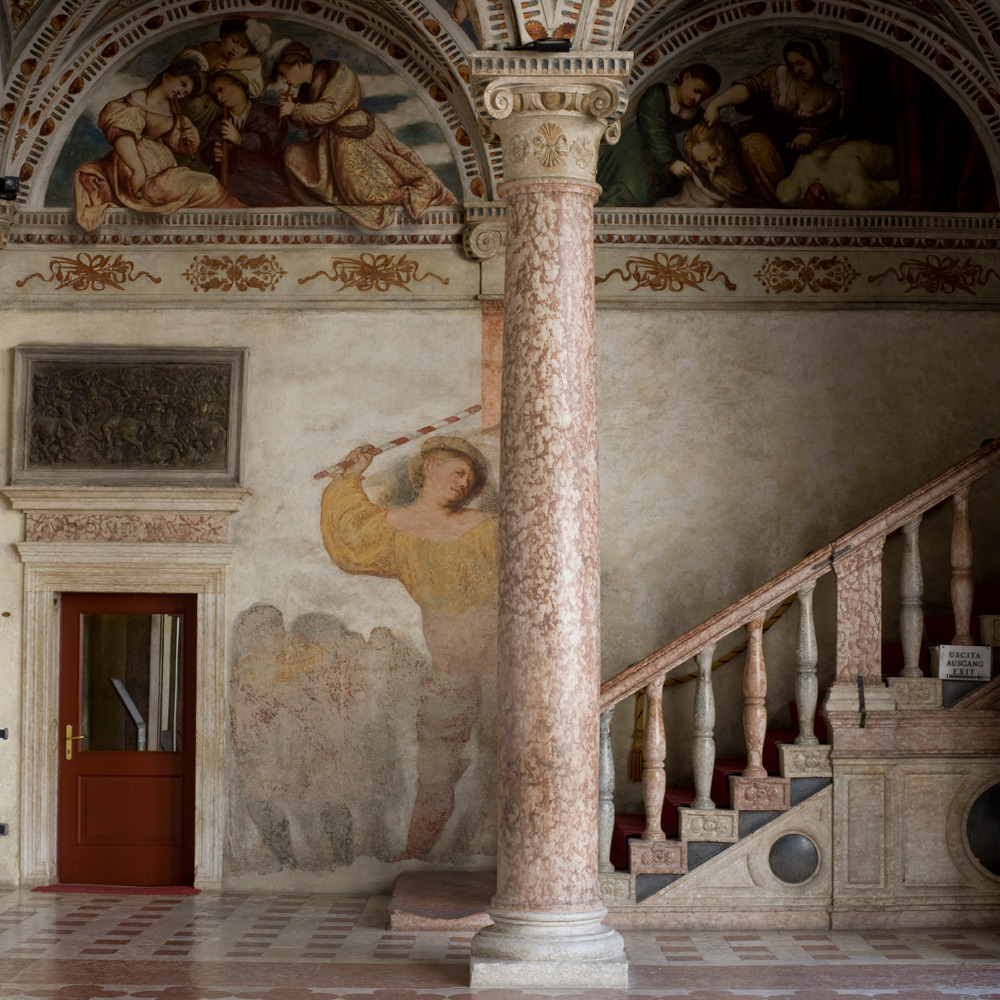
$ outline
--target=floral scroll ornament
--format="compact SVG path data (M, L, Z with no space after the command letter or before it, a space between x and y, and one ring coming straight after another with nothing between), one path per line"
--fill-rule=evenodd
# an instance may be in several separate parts
M859 273L847 260L834 256L829 258L813 257L806 261L799 257L788 259L778 257L766 258L762 267L755 275L768 294L773 293L777 295L788 291L799 293L807 289L813 292L827 291L836 292L847 292Z
M133 282L144 277L157 284L162 280L146 271L135 272L135 263L118 254L113 260L110 254L90 254L82 253L74 257L54 257L49 262L50 275L46 276L38 272L18 281L16 286L21 287L36 277L44 282L56 282L56 289L71 288L75 291L102 291L107 288L124 290L128 282Z
M925 260L911 259L902 261L899 268L890 268L880 274L868 277L868 281L872 283L891 274L898 282L908 285L907 292L918 289L934 294L939 293L950 294L958 290L974 295L976 288L986 285L993 278L1000 280L1000 275L992 268L987 270L967 257L963 262L955 257L940 257L930 254Z
M281 268L273 254L262 254L255 257L241 255L234 260L229 256L213 257L206 255L195 258L183 274L195 288L206 292L236 290L243 292L252 288L263 292L273 291L286 272Z
M595 277L595 283L599 284L609 280L613 275L617 275L624 281L635 281L632 291L647 287L652 291L682 292L686 287L704 291L704 282L722 279L727 289L733 292L737 287L724 272L715 271L713 264L696 254L690 258L686 255L657 252L652 258L632 257L626 261L625 269L615 268L602 277Z
M331 262L331 272L319 271L309 276L297 280L301 285L322 275L333 281L342 282L338 292L353 288L363 292L383 292L393 288L408 290L411 282L434 278L446 286L450 279L431 272L422 275L418 274L419 264L416 260L408 259L405 254L396 259L388 254L362 253L359 258L333 258Z

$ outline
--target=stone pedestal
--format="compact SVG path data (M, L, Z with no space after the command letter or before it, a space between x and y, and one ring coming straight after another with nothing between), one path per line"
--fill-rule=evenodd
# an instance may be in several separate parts
M593 219L597 152L609 119L623 111L626 58L603 57L601 72L582 72L588 58L517 53L481 53L474 57L473 84L482 118L501 137L506 179L500 191L507 207L501 438L501 507L499 531L499 752L497 891L489 911L493 924L478 933L471 946L472 986L627 986L627 967L621 935L601 922L605 914L597 879L599 685L600 681L596 357L594 326Z
M680 807L678 811L678 837L683 842L699 841L697 842L735 843L739 840L738 821L738 814L735 810L725 809L713 809L709 810Z

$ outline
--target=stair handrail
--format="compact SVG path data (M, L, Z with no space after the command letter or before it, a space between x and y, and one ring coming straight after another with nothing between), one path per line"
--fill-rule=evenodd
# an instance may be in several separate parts
M705 647L722 639L802 588L833 570L836 561L849 552L879 537L885 538L901 528L909 521L950 498L1000 463L1000 439L989 439L974 453L829 544L818 549L742 598L603 683L600 689L600 712L605 712L626 698L644 689L657 675L668 674L684 664Z

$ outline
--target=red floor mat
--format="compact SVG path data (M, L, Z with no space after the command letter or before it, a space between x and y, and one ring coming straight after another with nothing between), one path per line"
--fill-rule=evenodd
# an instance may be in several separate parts
M155 895L160 896L183 895L195 895L201 891L191 886L121 886L70 884L55 884L53 885L35 887L32 891L56 893L82 893L100 895Z

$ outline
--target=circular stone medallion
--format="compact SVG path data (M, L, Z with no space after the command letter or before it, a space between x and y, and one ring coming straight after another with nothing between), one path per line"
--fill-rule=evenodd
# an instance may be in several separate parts
M779 838L772 846L769 855L770 868L775 877L786 884L797 885L806 882L815 875L819 867L819 853L814 843L803 834L789 834Z

